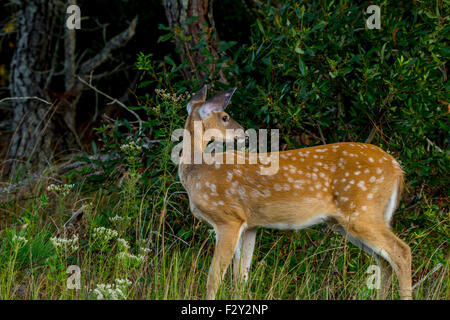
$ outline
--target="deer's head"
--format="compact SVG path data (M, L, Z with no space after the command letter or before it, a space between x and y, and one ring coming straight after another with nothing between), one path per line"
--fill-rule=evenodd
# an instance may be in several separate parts
M233 140L237 138L245 138L244 130L242 126L229 116L230 115L224 111L230 102L232 96L236 89L234 88L218 94L210 99L206 100L207 91L207 87L205 86L193 95L187 106L187 110L189 115L188 122L201 121L203 132L213 131L218 134L213 134L213 140Z

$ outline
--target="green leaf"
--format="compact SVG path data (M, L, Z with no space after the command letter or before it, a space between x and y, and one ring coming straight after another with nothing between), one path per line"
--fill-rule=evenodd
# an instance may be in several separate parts
M168 56L165 56L164 59L167 63L174 67L176 67L176 65L174 61Z
M299 61L298 64L300 71L302 75L305 75L305 65L302 59L300 58L302 57L299 57Z
M157 41L158 43L162 42L166 42L167 41L173 37L173 34L172 33L168 33L168 34L163 35L159 37Z
M304 51L299 47L297 47L293 50L297 53L300 54L304 54Z
M92 141L92 148L94 155L97 155L97 147L95 141Z

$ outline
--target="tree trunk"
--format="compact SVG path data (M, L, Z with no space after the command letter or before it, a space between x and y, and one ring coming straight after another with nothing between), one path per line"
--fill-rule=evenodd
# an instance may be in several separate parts
M225 83L228 83L223 71L223 63L219 63L221 56L218 52L217 42L218 38L213 17L213 0L164 0L164 6L169 25L176 37L176 45L180 53L181 60L187 62L189 67L184 69L184 75L187 79L212 80L216 78ZM205 55L198 47L202 42L206 45L209 53ZM200 64L206 67L208 71L200 68ZM192 21L193 17L198 17L196 20Z
M52 34L55 17L55 0L23 0L18 2L18 24L16 48L12 59L9 89L12 97L38 97L47 100L46 89L49 83L52 55ZM20 161L24 160L35 162L40 166L46 163L51 154L55 138L54 133L54 124L52 120L54 109L53 104L47 104L37 99L18 99L12 101L13 112L12 127L14 131L7 157ZM10 162L7 171L11 170L11 165L16 166Z
M82 93L83 85L76 77L84 78L110 57L111 53L127 43L134 35L137 22L137 18L133 19L128 28L108 41L100 52L82 63L78 68L75 64L75 30L65 30L64 49L65 92L60 93L52 92L49 88L54 72L57 67L55 43L52 43L55 21L58 17L57 10L62 11L61 3L56 0L19 0L18 5L18 19L17 42L11 65L10 84L9 86L13 110L12 127L14 131L7 154L7 164L3 174L14 172L18 162L25 161L30 164L36 164L38 171L48 165L52 156L56 151L73 149L74 146L82 147L77 134L75 119L76 115L76 105ZM66 0L66 5L75 4L75 0ZM54 103L46 102L51 99Z

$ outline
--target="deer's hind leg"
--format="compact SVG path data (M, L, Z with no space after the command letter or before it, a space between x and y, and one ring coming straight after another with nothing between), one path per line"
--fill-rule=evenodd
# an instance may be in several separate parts
M363 250L375 258L380 268L381 274L381 278L380 299L386 299L392 280L392 268L390 264L384 258L380 256L366 243L362 240L355 237L351 234L340 224L330 219L327 223L329 228L333 231L342 235L346 240L350 242L357 247Z
M380 298L383 299L387 299L389 294L390 286L391 288L392 279L393 275L392 268L389 262L382 257L379 257L378 262L378 266L380 267L381 273L381 279Z
M243 231L240 237L236 251L233 263L233 273L236 281L241 277L244 281L248 281L248 275L250 268L252 260L255 243L257 230L256 228L251 228Z
M409 246L404 242L397 237L391 230L387 229L384 234L384 240L386 244L386 249L387 257L383 256L390 264L395 272L397 276L400 288L400 295L402 299L407 300L412 299L412 289L411 266L411 250Z
M360 219L360 217L354 217L346 223L341 224L349 236L348 239L353 242L358 242L364 246L368 252L372 251L386 261L381 261L382 279L383 285L381 295L386 294L390 284L388 279L391 279L387 263L384 262L387 261L395 272L399 281L400 291L400 295L402 299L412 299L411 269L411 251L408 245L398 238L390 229L383 219L367 221L367 219Z

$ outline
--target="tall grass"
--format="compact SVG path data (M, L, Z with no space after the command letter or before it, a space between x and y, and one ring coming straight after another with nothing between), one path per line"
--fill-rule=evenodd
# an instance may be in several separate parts
M20 223L20 216L10 216L13 212L25 209L35 201L30 199L26 203L14 202L2 205L2 234L0 259L0 299L96 299L95 290L99 284L111 284L113 288L117 279L128 279L132 284L123 290L124 299L202 299L205 295L207 274L213 250L214 238L207 227L193 218L188 219L192 224L190 239L186 241L171 233L171 227L160 222L161 212L143 210L153 201L150 197L137 200L128 188L126 192L119 197L100 191L91 194L93 207L80 223L79 249L62 253L55 249L50 240L68 217L73 205L80 201L80 194L70 195L58 212L46 214L43 208L33 211L34 220L25 226ZM248 283L235 283L229 269L218 295L218 299L378 299L378 291L367 287L367 268L376 261L348 243L341 237L316 227L299 232L259 231L253 264ZM414 299L449 299L449 285L448 262L440 261L446 264L425 280L414 292ZM421 279L439 262L432 253L439 250L416 245L412 246L414 279ZM81 288L77 290L67 288L68 265L79 265L81 272ZM118 235L107 241L96 238L91 231L100 226L116 230ZM120 259L119 237L129 243L129 259ZM127 213L131 219L123 223L112 223L108 218L116 216L125 217ZM169 208L170 192L165 202L166 214L172 214L173 210ZM396 282L389 298L398 299ZM13 240L14 234L28 240L26 244ZM142 224L143 216L154 223ZM144 254L145 258L139 261L139 254ZM415 257L422 255L427 257L419 260ZM133 203L126 197L133 197ZM14 221L5 225L6 220ZM431 249L430 255L424 252Z

